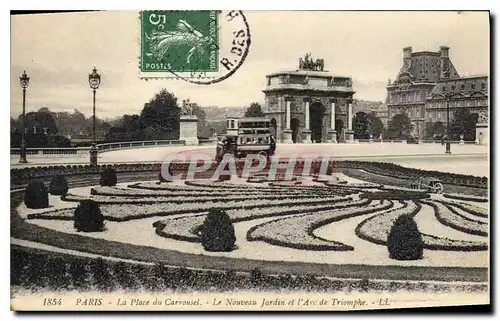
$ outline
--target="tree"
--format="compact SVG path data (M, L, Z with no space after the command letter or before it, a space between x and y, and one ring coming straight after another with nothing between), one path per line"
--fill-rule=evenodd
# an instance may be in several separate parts
M475 134L476 130L476 126L478 119L478 114L471 114L469 110L460 108L454 113L453 118L450 122L450 140L460 140L460 134L464 134L464 140L469 141L473 141L476 139Z
M369 127L367 116L365 112L360 112L356 113L353 119L353 125L354 137L358 139L365 139L369 137L368 129Z
M435 122L430 121L425 124L425 137L428 138L432 138L441 137L445 135L446 129L445 125L441 122L439 122L441 121Z
M179 139L179 134L180 108L177 103L177 99L174 94L170 93L165 89L163 89L158 93L147 103L145 104L140 116L140 118L144 127L151 126L161 132L163 137L159 137L157 138L170 139Z
M354 134L355 138L360 139L368 139L371 133L376 139L380 134L382 134L384 130L384 126L380 118L376 116L372 111L372 113L358 112L354 117L353 122L353 126Z
M384 131L384 125L381 119L374 114L376 113L369 113L368 115L367 113L367 118L369 126L369 132L370 130L372 135L373 133L373 137L378 138Z
M49 134L57 134L58 130L56 122L51 112L46 108L42 108L38 111L34 112L30 112L26 114L26 124L27 132L31 132L35 133L40 132L45 132L45 131ZM22 123L22 115L19 115L19 123Z
M115 126L111 127L106 135L106 141L128 141L141 140L145 139L144 129L149 128L147 132L149 134L154 131L161 133L161 131L152 125L145 128L139 115L133 114L135 115L125 115L119 120ZM159 137L147 137L150 139L156 139Z
M392 117L392 118L388 125L388 130L390 138L401 139L407 139L410 135L411 131L413 127L408 116L408 115L404 114L398 114Z
M247 110L245 112L244 117L264 117L265 115L262 110L261 106L259 103L253 102L255 103L251 103Z

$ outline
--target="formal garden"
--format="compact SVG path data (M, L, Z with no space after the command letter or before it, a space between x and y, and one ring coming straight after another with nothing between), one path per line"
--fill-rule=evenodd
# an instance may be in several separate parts
M14 287L36 291L45 288L57 290L168 290L183 291L258 290L365 291L488 291L489 237L488 178L407 168L388 163L352 161L330 161L326 173L320 173L317 164L308 175L301 175L300 162L290 180L280 175L270 181L265 170L249 177L234 175L211 178L215 165L191 179L168 181L161 177L161 164L121 164L102 166L59 166L11 169L11 282ZM408 188L416 178L431 176L440 180L445 188L441 195L426 189ZM188 163L171 163L169 172L185 174Z

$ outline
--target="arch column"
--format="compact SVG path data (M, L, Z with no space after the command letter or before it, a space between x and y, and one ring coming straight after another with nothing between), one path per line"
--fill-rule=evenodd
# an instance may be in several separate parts
M310 144L312 143L311 139L310 120L310 98L306 97L308 98L304 98L303 102L304 106L305 122L305 128L302 132L303 134L303 138L304 138L302 142L306 144Z
M348 108L347 118L348 122L348 129L346 132L346 142L350 143L354 143L354 132L352 128L353 121L353 117L352 102L353 102L352 98L350 98L346 101Z
M328 142L331 143L337 143L337 134L335 126L335 122L336 112L335 110L336 106L336 99L331 99L330 102L330 127L328 131L328 138L329 136Z
M285 97L285 115L286 127L283 131L284 139L284 143L293 143L292 137L291 122L291 98L289 97Z

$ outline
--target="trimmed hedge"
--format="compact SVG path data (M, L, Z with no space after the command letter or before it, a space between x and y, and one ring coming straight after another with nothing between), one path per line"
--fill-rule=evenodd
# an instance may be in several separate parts
M422 258L424 245L420 231L418 229L417 225L412 216L408 215L402 215L397 218L392 227L388 236L387 245L389 253L389 257L392 259L401 260L417 260Z
M369 192L360 194L360 198L365 198L373 200L416 200L430 198L429 194L422 192L404 191L393 190L389 191L385 191Z
M201 232L200 240L205 250L215 252L228 252L233 250L235 246L236 238L233 225L229 216L225 211L218 209L211 209L205 219Z
M408 168L391 163L360 161L330 161L327 170L327 174L332 172L337 168L353 168L360 169L382 175L409 180L413 180L420 177L432 176L437 178L448 184L466 186L486 189L488 186L488 178L475 176L424 170ZM20 169L18 168L11 169L11 182L17 185L25 183L31 179L36 178L51 177L55 175L98 174L105 168L113 168L116 172L145 171L153 171L160 172L162 163L156 163L152 164L121 164L90 166L91 165L78 165L29 167ZM172 162L169 168L172 171L179 171L186 172L189 166L188 162ZM304 167L304 162L297 161L295 168L300 171ZM241 159L236 162L236 168L241 171L244 163ZM322 163L317 161L312 164L312 169L318 166ZM213 163L209 171L215 170L218 165Z
M100 182L100 186L115 186L117 183L117 176L116 171L112 168L108 168L110 167L106 168L105 168L101 175Z
M182 267L174 267L159 263L152 265L138 264L121 261L117 262L104 259L81 257L68 254L58 253L23 247L15 245L11 250L11 285L42 292L49 290L58 291L65 289L84 291L91 289L97 289L106 291L133 290L166 291L176 290L185 292L202 291L275 290L297 290L317 292L335 292L344 291L348 289L372 292L404 290L409 291L428 291L430 287L436 291L455 291L484 292L488 290L488 285L483 283L468 285L444 283L440 284L421 282L391 281L336 279L331 279L308 274L304 275L292 275L285 273L270 275L258 267L248 272L237 272L233 270L218 271L193 269ZM104 280L103 275L108 276L108 280ZM50 267L45 270L42 266Z
M74 227L77 231L90 232L94 232L103 231L104 227L104 216L101 211L98 204L92 200L82 200L74 212Z
M51 181L49 189L51 195L66 195L68 191L68 183L66 177L63 175L55 175Z
M24 202L27 207L31 209L36 209L47 208L49 205L48 191L46 186L44 182L40 180L36 180L29 183L25 190Z

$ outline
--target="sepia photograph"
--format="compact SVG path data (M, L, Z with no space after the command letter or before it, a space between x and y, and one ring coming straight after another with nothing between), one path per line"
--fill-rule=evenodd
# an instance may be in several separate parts
M145 10L140 11L10 12L10 306L12 311L343 311L491 305L490 164L490 40L491 16L489 11L369 11Z

